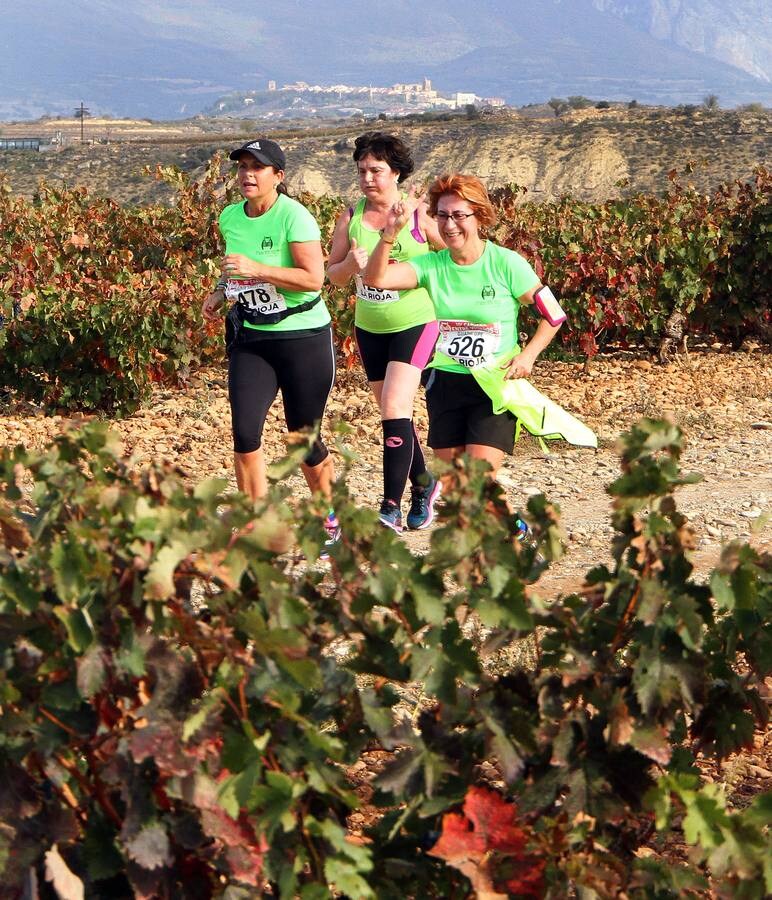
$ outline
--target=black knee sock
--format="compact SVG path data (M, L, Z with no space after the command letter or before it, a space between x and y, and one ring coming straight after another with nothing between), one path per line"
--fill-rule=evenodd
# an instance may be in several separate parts
M384 499L391 500L399 504L401 500L410 470L413 453L413 441L412 420L406 419L391 419L382 421L383 436Z
M413 455L409 475L410 483L415 486L419 484L419 478L426 473L427 469L423 452L417 432L414 423L412 424L413 442Z

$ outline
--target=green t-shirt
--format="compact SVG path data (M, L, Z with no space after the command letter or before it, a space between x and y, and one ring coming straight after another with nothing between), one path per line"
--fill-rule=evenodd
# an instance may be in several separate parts
M219 227L225 243L226 254L242 254L257 262L270 266L295 267L289 244L320 240L320 230L314 218L303 205L283 194L279 194L278 199L268 211L257 217L247 217L245 201L225 207L219 218ZM233 301L238 293L240 306L249 312L249 321L243 320L244 328L257 332L297 332L326 326L330 321L330 315L322 299L310 309L291 315L274 324L256 324L261 314L289 309L314 299L319 292L305 292L293 291L267 284L230 280L226 294Z
M445 371L468 373L477 366L489 366L496 359L511 355L518 345L517 321L520 305L517 299L539 283L538 277L528 262L516 252L487 241L481 257L469 266L454 263L448 249L407 261L415 270L419 286L426 288L433 300L440 329L436 356L431 366Z
M377 290L363 284L361 277L357 276L355 280L357 297L355 312L355 325L372 333L393 333L434 321L435 313L431 299L426 291L420 288L402 291ZM412 216L398 234L390 252L390 261L400 262L428 254L430 250L427 242L418 240L415 235L417 227L417 216ZM366 226L362 220L366 201L363 197L353 210L348 231L350 238L356 239L357 243L371 254L380 240L380 233Z

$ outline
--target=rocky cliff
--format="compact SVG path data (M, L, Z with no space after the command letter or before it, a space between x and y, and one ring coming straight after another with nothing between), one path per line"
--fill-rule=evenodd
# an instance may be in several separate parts
M657 39L671 42L687 50L697 52L729 64L767 82L772 81L772 4L767 0L735 0L730 4L711 0L593 0L593 5L602 12L609 12Z

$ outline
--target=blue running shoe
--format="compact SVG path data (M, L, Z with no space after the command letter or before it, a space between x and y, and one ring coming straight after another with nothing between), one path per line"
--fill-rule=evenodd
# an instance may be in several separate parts
M319 560L324 560L329 559L329 551L332 546L341 540L341 527L334 513L330 513L326 518L324 524L324 529L327 536L319 556Z
M518 542L525 543L530 541L530 530L525 521L517 517L515 521L515 530L513 535Z
M515 530L513 534L514 539L521 544L534 550L534 561L537 565L541 565L546 562L545 558L538 550L538 545L528 525L521 519L518 516L515 521Z
M411 486L411 503L406 519L407 527L412 530L427 529L434 520L434 505L441 493L442 486L440 480L430 476L430 481L427 486Z
M379 513L379 517L381 524L391 529L397 533L401 533L403 529L402 524L401 511L396 501L384 499L381 504Z

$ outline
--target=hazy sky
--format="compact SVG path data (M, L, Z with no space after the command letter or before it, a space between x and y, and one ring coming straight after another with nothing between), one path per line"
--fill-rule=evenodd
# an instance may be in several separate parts
M439 88L500 95L515 103L533 102L572 92L618 100L634 96L645 102L688 102L710 91L735 102L769 101L772 58L772 0L635 0L421 0L387 0L368 6L357 0L276 0L269 6L229 0L32 0L4 5L0 27L0 118L61 112L81 99L96 109L119 114L166 116L195 113L226 91L263 88L268 80L389 84L430 76Z

